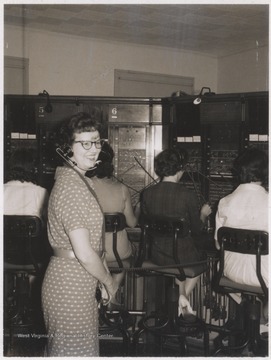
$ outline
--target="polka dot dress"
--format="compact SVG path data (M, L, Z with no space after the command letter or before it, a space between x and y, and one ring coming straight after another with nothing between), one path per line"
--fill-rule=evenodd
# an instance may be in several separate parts
M72 260L53 256L46 271L42 289L42 302L48 341L47 356L74 356L78 357L89 356L99 356L98 321L98 310L95 296L97 280L88 273L81 265L77 259ZM72 169L63 167L57 169L55 185L50 196L48 212L48 237L52 246L63 249L72 249L68 234L72 230L80 228L88 228L90 235L90 243L93 249L97 251L101 250L101 237L103 216L95 199L82 180Z

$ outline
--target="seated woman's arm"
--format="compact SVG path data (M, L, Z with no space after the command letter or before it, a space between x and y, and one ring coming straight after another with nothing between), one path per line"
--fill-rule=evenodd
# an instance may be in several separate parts
M125 214L126 219L126 223L129 227L133 228L134 227L138 224L138 216L136 216L133 210L130 193L127 187L125 186L123 186L123 190L125 201L124 216Z
M41 219L43 223L44 226L46 227L47 224L48 210L49 194L47 190L45 189L44 188L43 196L41 200Z
M220 247L217 237L217 233L219 228L223 226L223 219L220 215L220 201L218 207L218 208L215 219L215 234L214 232L215 246L218 251L220 248Z

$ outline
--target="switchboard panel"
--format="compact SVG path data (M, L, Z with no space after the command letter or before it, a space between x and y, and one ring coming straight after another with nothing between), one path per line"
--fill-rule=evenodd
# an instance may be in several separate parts
M5 95L4 102L4 136L3 140L4 146L4 175L6 174L6 170L8 163L9 158L14 151L19 148L28 148L32 150L34 154L38 154L38 148L36 132L35 111L34 104L31 97L27 96L16 96L16 95L8 99Z
M257 94L254 96L247 97L245 104L246 108L245 115L246 113L246 134L247 146L253 146L258 148L268 153L269 129L269 100L268 96L261 94Z
M202 151L203 147L202 140L202 132L200 120L200 108L194 105L190 97L188 98L172 99L168 99L163 103L164 109L163 127L168 129L169 137L167 147L181 148L186 150L188 154L188 163L181 181L186 187L192 190L197 194L199 207L206 201L203 194L203 180L204 182L202 166L203 168L202 160L203 162Z
M168 135L168 146L186 149L189 155L189 162L181 181L189 188L195 191L198 196L199 204L208 201L213 208L213 218L216 211L216 207L219 200L233 191L238 184L233 174L233 162L244 149L249 146L255 146L264 150L268 151L268 93L245 93L243 94L227 94L213 95L202 99L201 103L193 104L194 96L185 96L178 98L168 98L163 100L163 125Z
M66 103L68 102L58 103L52 102L52 107L53 111L49 113L45 111L45 104L38 101L35 105L38 136L39 150L39 168L40 184L49 190L52 188L54 181L54 176L56 167L61 164L61 160L56 152L56 145L58 130L62 122L68 117L78 112L82 111L82 106L78 106L74 103Z
M50 190L54 180L54 172L59 160L55 152L55 142L58 128L62 120L80 111L96 114L104 125L102 137L108 139L115 152L114 164L116 177L128 186L132 195L133 205L137 202L143 188L156 182L154 170L154 157L163 149L170 147L185 148L190 156L186 171L182 179L186 186L194 190L199 198L199 205L208 200L213 207L220 198L226 195L234 189L235 183L232 173L233 161L241 151L250 146L255 146L268 152L269 129L268 125L269 105L267 91L257 93L229 94L213 95L202 99L201 103L196 106L193 102L194 96L186 96L160 99L156 98L74 97L62 97L54 96L50 98L52 112L45 111L48 99L38 96L6 95L4 107L4 151L5 165L12 151L18 147L29 147L38 154L39 162L39 183Z
M109 107L109 122L114 123L118 122L125 123L134 123L143 122L148 123L149 121L149 113L150 109L148 104L110 104Z
M243 96L239 94L225 96L215 96L200 104L200 116L203 129L203 137L204 145L203 156L204 160L203 170L205 177L204 191L207 198L213 209L213 213L211 217L212 221L212 227L214 227L214 218L219 200L233 191L236 185L236 182L233 176L233 163L244 146L245 142L244 135L244 100Z
M114 173L115 177L129 188L131 195L133 206L139 201L141 191L155 181L155 176L153 168L154 157L156 153L162 150L162 108L161 104L150 104L115 104L109 105L109 120L108 124L109 142L112 146L115 153L114 164Z
M240 142L241 130L240 123L229 123L225 122L220 124L214 124L207 127L206 132L205 140L206 144L206 175L210 176L209 175L217 177L230 176L232 175L232 167L233 161L238 155L240 151Z
M236 99L235 101L230 99L225 98L223 99L218 99L217 101L205 102L200 103L200 119L202 124L218 123L229 122L242 122L242 106L241 99Z
M145 187L146 181L146 173L148 165L147 152L146 150L148 146L146 142L149 136L149 131L146 127L130 126L112 126L110 123L109 128L109 140L115 152L114 170L115 177L129 188L133 203L136 203L139 197L140 191Z
M9 159L11 153L17 148L22 147L26 147L32 149L37 152L36 124L35 119L35 109L34 104L30 96L14 96L7 101L7 97L5 97L4 112L4 142L5 160Z

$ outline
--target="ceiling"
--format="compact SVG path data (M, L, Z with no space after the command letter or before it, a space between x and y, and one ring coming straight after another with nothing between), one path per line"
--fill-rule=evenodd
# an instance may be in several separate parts
M77 36L153 46L165 47L202 53L219 57L241 52L245 50L254 49L268 44L269 27L269 5L265 4L260 5L250 4L190 4L153 4L141 2L140 4L99 4L94 4L52 4L48 5L40 4L23 5L19 4L4 4L4 24L19 26L32 29L43 30Z

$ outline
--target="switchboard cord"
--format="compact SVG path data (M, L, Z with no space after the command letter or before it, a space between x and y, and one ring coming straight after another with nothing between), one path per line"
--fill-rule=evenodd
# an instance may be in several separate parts
M223 189L224 187L218 183L214 181L209 177L205 175L198 170L197 171L202 177L206 178L209 182L213 184L218 188ZM222 179L223 177L219 174L217 174L221 176Z
M150 178L156 183L158 182L152 177L152 176L144 167L134 155L134 158L138 164Z
M192 172L191 172L187 170L186 171L187 174L191 180L193 184L194 189L198 198L199 204L202 205L201 201L203 198L203 203L207 203L207 201L203 195L200 191L197 191L197 190L194 178L192 175ZM188 166L189 168L189 165Z
M188 163L186 166L186 170L185 170L191 181L193 185L195 191L198 198L199 205L202 206L202 200L204 204L208 202L205 198L203 194L197 189L193 173L194 172L206 179L218 188L222 190L224 189L224 187L218 183L214 181L209 177L203 174L200 170L192 171L191 165ZM151 175L144 167L137 158L137 157L134 156L134 158L137 163L143 170L152 180L152 182L140 190L138 190L125 183L123 180L118 177L114 175L113 176L115 179L126 186L134 192L131 196L133 198L149 187L157 183L158 183L159 180L151 176ZM121 175L125 174L132 169L136 165L134 165L127 170ZM225 178L221 173L217 172L217 173L222 179L226 179ZM200 183L200 178L199 181Z
M138 194L143 190L139 190L141 191L135 189L127 184L121 179L114 175L111 176L114 178L119 182L126 186L130 189L134 191L134 192Z

